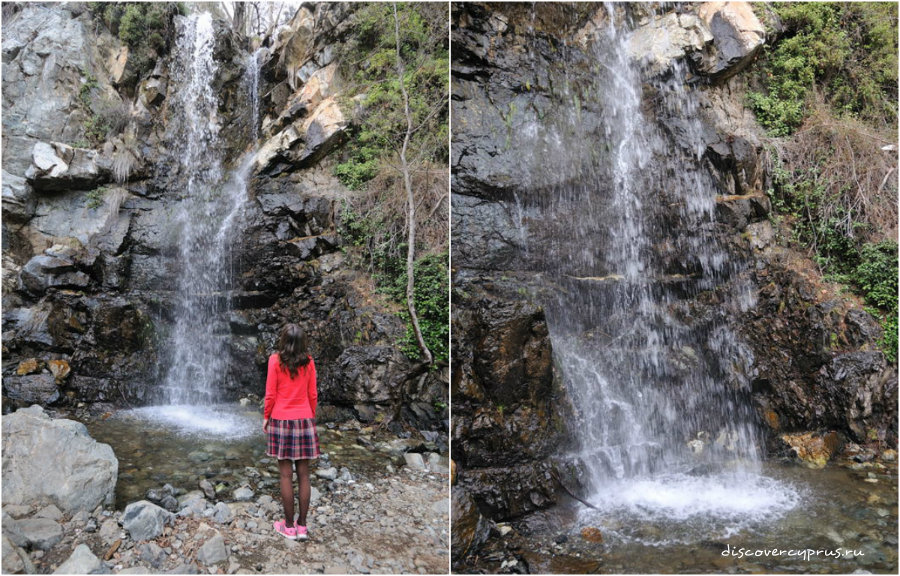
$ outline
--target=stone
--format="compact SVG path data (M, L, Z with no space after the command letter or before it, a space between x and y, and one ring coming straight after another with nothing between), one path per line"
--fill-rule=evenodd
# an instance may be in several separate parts
M13 543L17 546L35 548L41 550L49 550L62 540L64 534L62 526L53 520L46 518L27 518L4 522L4 531Z
M32 374L40 371L44 363L35 358L30 358L20 362L16 370L16 375L21 376Z
M887 449L881 452L880 457L883 462L888 462L892 463L897 461L897 451L892 449Z
M417 453L408 452L403 455L406 465L410 468L416 470L426 471L427 469L423 458L421 454Z
M442 474L448 474L449 470L448 466L449 462L447 457L442 457L439 453L430 452L427 457L427 467L432 472Z
M328 467L330 468L318 469L315 471L315 475L321 478L328 480L335 480L338 476L338 471L336 467Z
M215 487L210 481L206 479L202 479L199 483L199 487L202 491L206 498L211 500L215 500L216 496Z
M69 375L71 371L71 368L69 364L66 360L57 359L53 360L49 360L47 364L50 371L58 383L59 382L63 382Z
M168 511L146 500L131 503L126 507L122 517L122 525L135 542L154 539L162 534L166 524L173 521L174 515Z
M2 535L2 572L7 574L12 573L19 573L25 571L25 564L19 554L20 549L8 539L6 535Z
M602 543L603 539L601 531L595 527L588 526L581 529L581 535L582 539L588 542L595 543Z
M109 445L99 443L92 439L83 424L70 420L49 418L39 406L32 406L4 416L2 420L2 443L3 451L2 474L4 500L18 503L53 504L65 513L71 514L80 510L94 510L98 505L114 503L118 466L118 461Z
M75 549L68 559L55 570L53 574L105 574L110 572L105 565L96 555L94 555L88 546L84 544L79 544Z
M225 545L225 540L221 534L217 533L206 541L197 552L196 561L209 566L222 562L228 559L228 551Z
M653 76L662 74L672 69L674 60L684 58L687 53L701 53L714 39L712 33L700 18L693 14L687 13L682 14L666 13L655 17L645 24L635 29L628 42L627 49L629 56L634 60L639 61L648 73Z
M32 152L32 165L25 171L25 178L36 190L47 191L77 190L93 189L110 180L110 172L108 167L98 164L98 153L94 150L75 148L59 142L36 142Z
M167 554L159 545L154 542L148 542L138 547L140 559L148 563L153 567L158 569L162 567L166 559Z
M35 517L42 518L46 518L57 522L63 520L63 513L59 509L59 508L52 504L50 504L41 509L35 513ZM83 509L79 512L85 512Z
M223 524L227 523L234 519L234 515L230 507L225 502L219 502L214 506L213 518L217 523Z
M838 436L835 432L830 432L820 435L812 432L800 434L784 434L779 438L790 447L796 457L807 467L815 469L823 469L830 458L839 451L840 443Z
M451 535L451 556L454 562L458 562L467 555L475 554L480 546L486 541L490 533L490 522L481 515L476 504L467 490L460 486L451 491L452 512Z
M110 518L103 521L100 526L99 531L99 535L103 543L108 546L112 545L116 540L120 538L120 529L116 520Z
M241 502L247 501L251 500L254 496L254 492L250 488L246 486L242 486L233 492L233 496L234 500Z
M34 215L36 202L30 187L23 178L3 170L2 175L2 210L3 218L9 222L23 223L28 221Z
M11 399L26 404L50 405L57 401L60 397L59 387L51 374L33 374L33 375L10 377L4 379L4 386L6 390L6 395Z
M700 59L700 71L706 75L716 79L727 78L744 69L752 60L765 43L766 32L763 25L756 16L750 4L743 2L705 2L699 5L698 16L706 24L713 38L712 49L707 51Z
M51 256L44 254L40 254L30 259L21 270L19 280L23 289L34 295L42 295L49 288L82 288L90 285L90 277L83 272L77 270L73 262L69 260Z
M329 152L342 140L344 132L348 124L335 98L329 97L320 103L303 125L303 131L305 135L305 149L296 157L296 161L304 166L312 164Z

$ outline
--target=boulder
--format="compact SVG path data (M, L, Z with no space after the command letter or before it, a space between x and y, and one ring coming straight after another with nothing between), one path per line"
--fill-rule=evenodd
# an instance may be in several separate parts
M7 397L23 405L37 404L42 405L50 405L57 401L60 396L59 387L51 374L35 374L31 375L6 377L3 381L3 386Z
M746 67L753 59L765 43L766 33L765 28L756 16L750 3L744 2L703 2L698 9L698 15L707 26L713 38L712 49L706 52L700 60L700 71L707 76L717 79L722 79L732 76Z
M134 541L151 540L162 534L165 524L173 521L174 515L166 510L146 500L130 503L126 508L122 517L122 526L127 530Z
M55 191L77 189L92 189L110 180L109 167L104 165L94 150L75 148L59 142L37 142L32 151L32 163L25 173L25 177L35 190L44 191Z
M638 60L651 76L661 75L672 70L674 61L682 58L687 54L700 53L715 38L702 20L694 14L686 13L682 14L668 13L653 18L646 24L636 29L630 38L627 47L629 55L633 60Z
M3 417L2 423L2 439L3 453L2 472L4 501L34 504L54 504L62 511L69 514L82 510L93 511L97 506L114 503L118 463L111 446L97 442L91 438L83 424L65 419L52 420L40 406L32 406Z
M103 562L96 556L92 552L88 546L84 544L79 544L70 556L53 574L105 574L110 572Z
M404 453L404 458L406 465L412 469L422 471L426 471L427 469L425 463L423 459L422 454L418 453Z

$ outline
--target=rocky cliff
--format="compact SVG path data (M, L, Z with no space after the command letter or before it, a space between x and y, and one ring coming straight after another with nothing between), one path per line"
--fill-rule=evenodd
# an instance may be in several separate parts
M687 325L701 328L724 322L744 343L734 345L735 358L722 359L723 386L734 378L750 384L743 393L767 442L770 455L788 453L781 435L828 429L850 442L895 446L897 375L878 348L880 329L858 299L824 283L812 260L778 240L789 234L770 219L771 176L763 132L744 103L749 79L743 72L778 29L765 28L745 3L708 2L653 11L642 5L464 3L453 6L452 118L453 260L453 457L458 466L454 508L454 562L473 552L489 533L484 519L507 520L558 501L559 486L550 473L555 468L569 487L577 486L577 465L567 455L571 430L567 430L569 404L552 356L541 297L544 264L560 257L559 238L582 243L588 252L608 241L603 235L574 239L579 204L552 201L548 189L564 189L574 199L582 193L577 182L603 152L603 116L609 106L597 96L597 51L608 25L634 27L625 56L639 65L644 79L642 113L651 117L673 145L669 158L698 157L703 177L713 178L717 192L714 224L706 233L718 242L732 266L723 272L716 288L678 292L678 284L688 285L697 265L668 191L660 190L656 205L644 207L653 226L674 231L669 241L652 246L650 257L678 297L669 310ZM675 68L686 69L687 88L696 96L697 108L681 112L666 106L667 92L683 88L668 83ZM701 130L696 134L684 114L697 116ZM748 366L744 373L732 374L727 362ZM615 282L615 269L608 276L580 279ZM673 365L691 366L690 357L673 360ZM594 206L599 218L611 206ZM736 297L749 287L747 298Z
M84 4L24 4L3 10L3 411L22 405L71 406L79 403L133 405L154 401L169 358L180 238L174 215L185 179L171 143L180 121L172 114L179 85L173 80L172 48L180 14L167 11L163 47L138 69L135 55ZM288 320L308 327L319 371L320 396L337 417L399 417L417 427L434 430L445 427L446 379L439 372L422 379L396 345L406 332L403 321L373 291L371 277L349 265L342 249L340 213L349 192L332 174L347 130L353 123L353 101L342 97L334 46L354 30L353 5L324 3L302 8L254 53L261 71L256 101L244 79L251 54L248 40L234 33L226 22L214 19L218 135L225 172L233 171L240 156L258 146L237 233L231 247L232 286L218 297L230 301L228 369L221 382L223 399L262 393L265 365L279 325ZM252 124L260 125L259 141L253 143Z

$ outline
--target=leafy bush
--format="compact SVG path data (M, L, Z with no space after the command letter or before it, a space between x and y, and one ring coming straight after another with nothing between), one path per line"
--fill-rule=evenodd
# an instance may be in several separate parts
M107 28L129 47L134 73L132 80L138 80L153 68L158 57L164 54L167 48L166 39L171 31L173 17L177 14L185 14L187 10L182 3L144 2L90 2L89 7L94 15L105 24Z
M897 119L897 3L784 2L770 4L785 26L784 36L772 47L767 46L763 57L757 66L765 92L748 92L748 102L762 125L774 136L786 136L792 134L809 114L809 98L814 90L824 91L830 105L841 113L883 125L893 125Z
M447 363L449 359L449 273L449 254L445 252L441 254L433 254L420 259L415 264L415 301L417 313L424 340L432 354L435 364ZM405 303L407 279L403 262L401 268L393 283L386 287L385 291L396 301ZM411 324L408 324L406 335L402 342L402 351L414 360L419 357L419 350ZM408 320L408 314L404 312L402 316Z

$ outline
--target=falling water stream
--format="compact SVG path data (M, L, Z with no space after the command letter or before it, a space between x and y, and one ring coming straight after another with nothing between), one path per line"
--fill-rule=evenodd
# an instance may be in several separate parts
M249 148L231 171L225 169L224 147L219 138L220 122L218 97L213 88L217 65L213 57L215 39L212 18L208 12L200 12L179 20L178 35L172 56L171 81L176 87L170 111L175 128L168 144L183 188L174 191L178 196L176 223L179 234L179 253L173 328L168 347L170 353L162 382L160 404L132 411L137 415L187 432L222 437L246 436L256 431L258 415L221 402L220 391L223 380L229 377L228 360L231 334L229 319L234 282L232 247L241 217L252 171L258 128L257 108L259 68L258 53L249 56L244 81L250 115Z
M781 516L802 502L802 488L763 474L761 440L750 401L751 352L730 327L729 320L755 303L744 263L731 256L718 237L714 215L717 187L703 163L702 127L698 118L698 96L686 84L685 71L677 68L663 78L645 78L627 50L630 32L617 25L613 7L609 7L609 25L596 43L596 82L591 97L602 111L598 137L585 143L577 131L583 123L577 98L569 128L542 138L549 147L562 136L562 150L590 149L588 165L559 162L548 169L572 171L540 201L543 211L552 210L556 223L549 224L553 232L530 231L542 241L524 244L523 258L539 266L544 283L542 291L555 358L576 413L577 459L590 500L600 511L584 511L584 522L603 526L611 536L657 544L661 539L615 527L633 525L635 520L678 526L679 538L693 540L725 536L741 528ZM525 220L517 197L517 220Z

